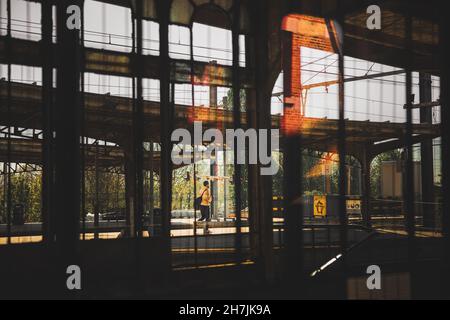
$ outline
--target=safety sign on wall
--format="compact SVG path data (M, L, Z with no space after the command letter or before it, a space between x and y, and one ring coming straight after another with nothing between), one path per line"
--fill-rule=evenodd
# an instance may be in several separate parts
M346 203L347 213L361 213L361 200L347 200Z
M313 203L314 211L314 216L321 217L325 217L326 215L326 205L327 203L326 196L314 196L314 205Z

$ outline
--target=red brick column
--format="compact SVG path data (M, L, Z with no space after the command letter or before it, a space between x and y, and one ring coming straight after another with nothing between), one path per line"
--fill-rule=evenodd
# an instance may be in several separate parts
M281 128L283 134L288 135L298 134L300 132L301 124L304 115L302 103L301 68L301 50L300 43L301 35L295 34L291 34L291 38L284 48L284 49L290 51L284 53L284 60L283 62L287 68L284 70L290 70L289 75L284 76L285 97L284 98L284 115L282 119Z

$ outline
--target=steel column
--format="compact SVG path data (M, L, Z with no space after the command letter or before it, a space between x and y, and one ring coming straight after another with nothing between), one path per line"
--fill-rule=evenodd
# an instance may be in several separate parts
M239 62L240 52L239 36L240 20L240 11L241 5L240 0L235 0L233 11L232 35L233 69L232 81L233 83L233 99L232 103L233 107L233 125L235 130L241 128L241 104L240 93L241 83ZM237 138L235 140L233 152L234 158L234 174L233 178L235 205L236 227L235 247L238 259L241 259L242 251L242 232L241 234L242 219L241 215L242 209L242 166L238 162ZM225 125L223 130L226 130ZM225 209L225 216L226 214L226 207Z
M172 121L171 119L173 114L171 110L172 106L170 99L171 95L170 88L170 77L168 70L170 70L169 47L169 17L171 6L171 1L165 0L159 0L157 3L160 22L159 29L160 27L160 109L161 129L160 133L161 143L161 184L160 188L162 217L162 229L163 249L166 253L168 259L167 263L170 264L170 222L171 212L172 190L172 164L171 159L172 143L170 139L172 128Z
M362 173L361 177L362 201L362 206L361 210L362 214L363 222L366 227L371 227L371 214L370 210L371 210L370 204L371 190L371 167L372 157L368 149L371 147L366 146L362 154L362 159L360 160L361 164L361 169Z
M62 278L59 286L63 291L67 292L66 284L63 280L66 276L66 266L74 264L79 265L76 255L79 236L80 200L81 181L80 170L80 118L81 114L80 93L80 29L69 30L66 25L68 17L67 8L72 5L77 5L82 9L82 2L74 0L62 0L57 2L57 50L59 59L57 63L57 95L56 100L58 106L55 111L56 146L55 151L55 178L56 188L55 192L57 224L56 238L61 265L60 274Z
M301 199L303 194L302 185L302 144L300 135L293 135L287 134L288 129L286 127L283 148L283 166L284 170L283 181L284 204L285 244L284 261L285 279L287 287L294 293L303 275L303 238L302 234L303 224L303 208ZM294 47L293 36L290 32L283 32L283 60L284 92L285 101L284 104L285 115L292 109L297 107L299 113L301 106L296 106L291 103L293 99L299 101L300 89L296 81L300 75L301 70L294 70L294 68L300 68L300 63L292 63L294 58L299 62L300 53L300 49ZM300 123L294 123L291 125L298 125L300 131Z
M449 22L446 9L446 4L442 2L440 7L439 36L440 41L439 45L440 49L441 79L440 78L441 97L442 140L441 154L442 172L442 191L443 197L442 220L442 229L444 244L444 248L443 252L444 258L444 264L443 269L444 278L442 282L442 293L445 298L450 297L450 197L446 196L450 194L450 89L450 63L448 58L450 54L448 43L450 41L449 32Z
M42 176L42 210L43 232L43 240L46 242L54 241L54 170L53 166L54 160L54 144L53 129L54 125L53 116L53 71L52 32L53 28L52 5L50 2L46 1L41 4L42 26L42 49L44 53L42 56L42 81L43 85L42 90L42 112L43 138L42 151L43 155Z
M255 66L256 88L256 126L253 128L271 130L271 95L272 89L269 85L269 43L269 1L265 0L261 0L254 4L254 18L257 26L260 26L255 38ZM259 222L258 229L261 253L261 261L264 267L264 273L267 281L272 282L274 277L273 244L273 228L272 205L272 177L260 175L261 165L251 166L255 171L256 185L256 190L248 189L257 194L258 208L257 214L259 215L258 222ZM270 135L267 135L267 140L268 150L271 150L270 144L271 140Z
M423 222L425 227L434 228L436 223L435 219L434 192L434 181L433 158L433 140L429 139L421 143L421 173L422 203ZM432 88L431 75L422 73L419 73L419 79L420 101L422 103L432 102ZM432 108L421 108L420 113L420 122L423 123L432 124Z
M414 97L412 93L412 31L412 18L410 13L408 11L405 21L405 44L407 52L407 56L406 58L408 61L406 71L405 101L407 106L406 111L405 138L405 163L404 178L403 195L406 223L406 230L408 234L408 256L411 275L411 297L414 298L415 294L415 265L417 250L415 242L415 221L414 198L414 180L413 157L413 125L412 110L410 107L414 102Z
M133 148L135 167L134 177L135 188L134 223L136 227L134 236L140 237L142 233L143 197L143 159L144 127L143 118L144 120L143 103L143 78L142 74L143 56L143 23L142 21L143 5L142 1L138 1L136 5L134 17L136 26L136 43L134 59L134 65L133 63L135 78L132 80L135 81L135 97L133 105Z

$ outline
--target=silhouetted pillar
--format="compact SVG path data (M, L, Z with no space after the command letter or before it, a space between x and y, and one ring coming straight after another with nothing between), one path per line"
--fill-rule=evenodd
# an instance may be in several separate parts
M239 39L240 33L240 15L241 5L240 0L236 0L233 12L234 19L232 25L233 70L232 80L233 82L233 127L235 130L241 128L241 99L240 94L241 90L240 57L240 53L241 51ZM238 156L236 143L233 149L234 161L234 176L233 174L234 189L236 225L235 246L239 260L241 258L242 248L242 235L241 230L242 222L242 218L241 214L242 210L242 165L237 163ZM250 230L249 234L251 251L256 253L255 246L255 239L251 222L253 218L249 216L249 220ZM225 203L224 217L226 218L227 212L227 207L226 192L224 193ZM226 172L226 151L224 154L224 167ZM248 189L253 182L249 176ZM250 51L246 51L246 58L250 57ZM225 120L223 126L223 130L227 130ZM224 186L226 191L226 181L224 181Z
M154 143L150 141L149 159L150 157L149 166L149 177L150 181L149 186L149 219L150 229L149 227L150 236L154 236L155 227L154 226L155 221L154 220L154 166Z
M135 180L136 172L136 168L134 158L134 154L128 149L124 149L125 159L124 167L125 175L125 183L126 221L126 236L129 237L135 234L136 229L135 220L135 209L136 183L136 178Z
M442 220L442 229L444 240L444 275L441 288L445 298L450 297L450 197L447 196L450 194L450 103L450 62L448 58L450 54L448 43L450 41L449 32L449 21L444 1L442 3L439 12L441 13L439 31L440 46L441 86L441 97L442 141L441 145L442 159L442 193L443 197Z
M213 197L213 201L211 205L211 214L210 212L211 217L217 218L218 208L218 181L213 178L210 181L211 196ZM210 108L217 109L217 86L214 85L210 85ZM214 154L215 158L214 162L210 166L210 173L211 177L217 177L219 173L218 170L218 154ZM211 64L216 66L217 62L216 61L212 61Z
M134 197L134 222L135 228L133 236L138 237L142 237L142 218L144 205L143 186L144 182L143 175L144 145L144 127L143 94L143 70L142 66L144 65L143 58L143 1L138 1L134 12L136 41L135 42L135 55L133 61L134 85L133 116L133 146L134 164L135 168L134 173L134 186L135 192Z
M81 178L80 135L80 117L81 113L80 92L80 31L76 29L70 30L65 23L71 14L67 14L68 6L77 5L82 9L82 1L72 0L61 0L56 3L57 13L57 92L55 114L56 145L55 154L55 178L56 186L55 191L57 228L56 233L56 238L61 265L58 271L61 277L58 284L63 292L67 292L65 280L66 276L66 269L68 265L78 264L76 255L79 236Z
M260 171L261 165L249 165L249 199L252 210L250 214L253 242L255 249L256 259L267 281L271 281L274 277L273 262L273 229L272 206L272 176L262 176ZM257 129L271 129L271 112L270 105L272 88L269 88L269 74L268 63L269 59L268 44L268 22L269 12L267 0L262 0L254 2L254 21L259 30L255 35L255 42L254 51L251 52L249 64L255 69L256 88L254 92L249 95L248 99L249 113L248 111L249 123L249 127ZM268 135L268 144L270 147L270 135Z
M414 102L414 97L412 93L413 85L412 79L413 65L413 30L412 17L411 13L407 10L405 22L405 59L406 63L405 74L405 89L406 113L405 136L404 134L405 143L404 156L405 162L403 189L404 208L406 224L405 225L408 236L408 261L410 273L411 299L415 299L417 291L417 265L416 261L417 257L417 247L415 235L416 226L415 225L415 202L414 173L413 150L413 114L411 106Z
M99 152L99 142L97 141L95 149L95 165L94 163L95 169L95 195L93 209L94 207L94 226L95 230L94 233L94 239L98 239L99 237L99 230L100 206L100 176L98 160Z
M362 206L361 211L364 225L370 228L371 224L370 204L371 184L370 178L371 170L371 164L372 158L369 153L367 146L363 152L361 163L361 167L362 175L361 173L362 183Z
M41 6L42 24L42 76L43 80L42 95L42 105L43 145L42 194L43 241L50 242L54 240L55 227L54 214L54 204L55 200L54 193L54 170L53 166L54 160L54 142L53 129L54 123L53 118L54 114L53 107L54 102L53 95L53 64L52 37L53 24L52 9L52 5L49 1L44 1Z
M424 202L422 206L423 216L423 222L425 227L433 228L435 225L435 218L436 216L434 202L434 181L433 158L433 140L429 139L421 143L421 174L422 202ZM431 75L422 73L420 73L419 78L420 100L421 103L432 102L432 88ZM420 111L420 123L432 124L432 108L422 108Z
M171 86L169 74L170 67L169 50L169 17L171 5L171 0L159 0L157 3L159 22L160 34L160 113L161 129L160 133L161 145L160 191L161 201L162 229L163 252L167 255L167 266L169 269L170 263L170 224L172 197L172 167L171 154L173 145L170 138L173 128L172 120L173 118L173 106L171 102Z
M294 44L292 39L296 36L289 32L283 32L283 59L284 93L285 98L284 105L284 117L282 130L284 135L283 152L283 166L284 170L283 181L284 205L284 229L285 247L283 263L284 267L284 280L289 289L293 290L298 286L303 274L303 259L302 255L303 241L302 232L303 224L302 189L302 163L300 130L301 126L301 107L300 103L301 91L300 81L301 77L300 70L300 46ZM291 293L295 294L294 290Z

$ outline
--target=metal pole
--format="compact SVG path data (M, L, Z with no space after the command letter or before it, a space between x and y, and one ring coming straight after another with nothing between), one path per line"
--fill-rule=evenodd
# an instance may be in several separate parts
M257 180L257 200L259 208L259 238L263 264L264 268L264 272L267 281L272 282L274 277L273 240L272 189L272 176L264 176L260 174L261 165L252 166L258 172L255 172ZM256 101L257 110L256 117L256 125L252 128L271 130L271 116L270 107L272 84L269 80L269 68L268 64L269 58L269 51L268 47L269 41L269 37L268 28L264 27L258 30L255 41L256 48L255 53ZM254 18L257 26L268 26L270 17L269 1L265 0L260 0L255 3ZM271 151L271 140L270 135L267 135L267 149Z
M217 177L219 173L218 170L218 153L214 153L215 158L210 165L210 174L212 178L210 182L210 191L213 198L213 203L212 201L211 207L210 218L212 219L213 217L217 219L218 209L218 188L219 184L217 179L214 179L214 177ZM217 109L217 86L213 85L210 85L210 109ZM211 62L211 64L215 65L216 61Z
M80 30L75 29L71 30L66 27L67 11L68 7L75 4L81 8L82 2L75 0L62 0L57 2L57 45L59 58L57 72L57 104L61 107L55 109L55 121L56 137L55 162L56 166L55 175L56 187L55 191L57 223L57 243L61 260L60 281L59 287L66 293L67 289L65 283L67 266L74 264L78 265L77 248L79 237L79 227L81 179L80 174L81 167L80 162L80 54Z
M363 156L361 160L362 182L361 186L362 192L362 206L361 210L362 214L363 222L366 227L371 227L370 199L371 189L370 172L371 174L371 157L368 150L370 146L366 146L363 152Z
M81 202L82 236L82 240L86 240L86 150L88 143L88 138L86 135L86 124L85 101L85 56L84 43L85 39L84 35L85 31L84 23L85 19L85 14L83 9L81 19L82 19L81 28L81 81L80 79L81 87L81 134L82 138L81 153ZM84 0L82 0L82 4L84 8Z
M232 28L232 41L233 63L233 73L232 77L233 85L233 125L235 130L240 129L242 125L241 122L241 98L240 100L241 85L240 66L239 59L240 55L239 32L240 24L239 26L240 16L240 0L236 0L234 8L234 16ZM236 227L235 245L238 261L242 260L242 235L241 231L242 225L242 218L241 214L242 210L242 166L238 162L238 152L241 152L237 148L237 142L235 139L233 154L234 152L234 189L235 205Z
M7 27L6 50L6 54L8 63L7 68L7 76L8 80L7 87L7 123L8 127L7 134L7 164L5 172L5 175L7 179L6 200L7 212L7 244L11 244L11 224L12 216L11 218L12 210L11 177L11 102L12 80L11 76L12 68L11 63L10 63L12 54L11 51L11 42L12 38L11 31L11 18L12 12L11 0L7 0Z
M424 203L422 206L423 221L424 227L434 228L436 224L435 217L435 207L432 203L435 201L434 196L434 179L433 156L433 140L429 139L421 143L421 178L422 184L421 188L422 194L422 202ZM432 86L431 75L429 74L419 73L420 102L425 103L432 102ZM420 108L420 122L423 123L432 124L432 108Z
M194 220L193 224L194 232L194 263L197 268L198 265L198 247L197 226L197 210L194 206ZM194 182L194 199L198 198L197 197L197 172L195 159L195 155L193 153L194 167L194 172L193 176ZM194 144L193 146L193 150L195 148Z
M99 182L100 178L98 164L99 143L100 142L96 141L95 156L95 165L94 163L95 169L95 193L94 214L94 229L95 227L94 235L94 239L98 239L99 237L98 228L99 230L99 213L100 209L99 202Z
M41 4L42 26L42 83L42 105L43 145L42 154L43 158L42 175L42 202L43 242L50 242L54 240L54 199L53 195L54 191L54 179L53 156L54 148L53 125L53 70L52 33L53 27L52 6L50 2L45 1Z
M194 63L193 40L193 33L192 28L189 29L190 33L190 63L191 85L191 100L192 104L191 107L195 115L195 89L194 76L193 78L194 72ZM197 225L197 210L198 209L194 208L194 262L196 267L198 267L198 248ZM193 145L193 153L192 157L194 165L194 199L197 198L197 175L196 154L196 148L199 147L195 144L196 142L194 138ZM206 227L206 221L205 224Z
M4 212L6 220L5 222L8 224L8 216L7 209L8 211L7 202L7 191L8 187L7 172L7 168L8 164L5 162L3 162L3 169L2 173L3 177L3 201L2 203Z
M162 226L162 232L163 246L167 256L167 267L170 268L170 226L171 204L171 158L172 144L170 140L171 128L171 123L170 82L169 72L170 68L169 49L169 17L171 5L171 1L165 0L159 0L158 5L160 21L160 107L161 131L160 132L161 138L161 186L160 190L161 194Z
M303 273L303 239L302 235L303 225L303 208L300 200L303 194L302 187L302 162L301 139L300 134L286 134L283 147L284 152L283 165L284 169L283 182L284 203L285 243L285 257L284 261L285 279L285 283L288 290L288 294L293 295L295 289L301 280ZM293 40L293 34L284 31L283 36L283 69L285 101L284 106L285 114L297 107L297 111L300 115L300 107L287 103L288 97L299 98L301 92L299 84L295 83L294 79L300 78L300 47Z
M142 234L143 195L143 155L144 130L143 91L143 78L142 74L143 56L143 25L142 21L143 5L143 1L138 1L135 14L136 22L136 48L134 66L134 70L136 85L136 97L133 124L134 136L133 143L134 145L135 174L136 179L135 184L136 195L135 200L135 216L136 236L141 238Z
M346 172L346 125L345 118L344 67L344 58L343 43L340 42L340 35L335 34L336 28L333 28L337 22L326 21L333 47L338 55L338 66L339 70L338 74L339 88L339 103L338 136L339 172L338 189L339 187L339 201L338 205L340 232L340 249L343 254L346 250L347 248L348 224L346 206L347 177ZM340 288L344 298L346 295L346 281L347 277L346 256L343 255L342 260L342 276L340 279ZM339 18L339 22L343 27L343 14L341 11ZM342 31L342 36L343 38L344 31Z
M441 99L442 137L441 151L442 177L442 194L446 195L450 194L450 105L450 69L448 40L450 41L448 24L449 24L445 3L441 2L440 8L439 35L439 39L441 75ZM443 248L444 264L444 277L441 288L443 297L448 298L450 295L450 211L450 201L449 197L443 196L442 219L442 229L444 244Z
M150 236L154 237L154 229L155 231L154 224L154 174L154 168L153 164L154 158L154 145L152 141L150 141L150 149L149 154L150 160L149 167L150 173L149 198L150 201L149 206L149 210Z
M411 275L411 296L414 297L415 293L415 287L414 289L416 251L415 242L415 223L414 200L414 181L413 158L413 136L412 111L411 107L406 109L405 151L406 157L405 162L405 185L403 188L404 193L403 197L405 202L406 228L408 235L408 257ZM412 92L412 25L412 18L410 12L408 12L405 21L405 27L407 60L406 77L405 95L406 105L412 105L414 98Z

